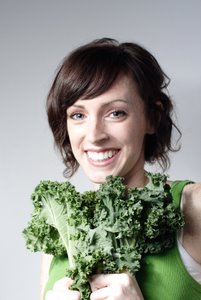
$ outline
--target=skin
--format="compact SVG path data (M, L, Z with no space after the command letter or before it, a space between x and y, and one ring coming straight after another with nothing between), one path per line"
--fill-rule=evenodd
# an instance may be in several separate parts
M201 246L201 183L194 183L196 184L191 184L186 186L183 192L183 211L185 220L185 224L183 230L183 246L193 259L201 265L201 250L200 252Z
M67 111L67 128L74 155L86 174L97 189L100 183L104 181L107 175L116 175L123 176L127 185L133 187L139 187L144 186L147 182L144 170L144 136L148 133L153 133L153 129L149 123L145 116L143 102L138 93L135 83L129 78L125 76L119 78L109 90L103 94L93 99L80 99L72 106ZM183 246L186 250L197 262L201 264L201 254L200 250L201 246L201 183L187 185L184 189L183 194L183 210L186 223L183 230ZM104 300L102 299L115 300L142 300L143 296L134 277L127 273L122 274L109 274L105 275L101 274L93 276L90 283L92 291L91 300ZM55 283L53 290L47 293L46 300L79 300L80 296L79 292L68 290L72 282L69 278L64 278ZM98 161L93 157L89 157L88 152L108 152L113 151L114 157ZM49 269L50 256L44 264L44 268Z
M144 172L144 138L146 134L154 132L145 116L143 102L138 93L136 85L131 78L122 75L114 84L110 89L103 94L91 100L79 99L75 104L68 108L67 113L67 127L73 152L76 159L85 173L95 185L102 183L108 175L118 175L124 177L125 183L129 186L143 186L146 182L146 178ZM115 151L115 155L109 159L99 161L95 161L89 157L88 152L99 153L109 151Z

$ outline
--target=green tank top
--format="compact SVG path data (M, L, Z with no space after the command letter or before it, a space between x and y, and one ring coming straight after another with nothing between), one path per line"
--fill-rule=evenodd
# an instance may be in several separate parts
M143 259L141 268L136 275L137 280L144 296L144 300L201 300L201 285L191 277L182 262L178 249L176 239L174 247L162 254L158 255L146 255ZM54 257L51 264L49 272L49 278L45 287L44 296L48 290L52 289L55 282L65 276L68 262L66 257ZM179 208L182 191L186 184L190 183L190 181L175 181L171 187L171 192L176 206Z

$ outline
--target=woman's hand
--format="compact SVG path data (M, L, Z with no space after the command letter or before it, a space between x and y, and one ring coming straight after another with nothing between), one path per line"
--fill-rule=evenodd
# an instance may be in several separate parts
M105 299L112 300L142 300L144 299L137 282L135 278L128 273L123 273L119 274L104 274L96 275L92 276L91 282L90 283L92 291L92 293L90 299L93 300L101 300Z
M53 289L47 292L45 299L46 300L80 300L80 293L77 291L69 290L69 288L73 282L70 278L66 277L65 277L60 280L57 281L54 285Z

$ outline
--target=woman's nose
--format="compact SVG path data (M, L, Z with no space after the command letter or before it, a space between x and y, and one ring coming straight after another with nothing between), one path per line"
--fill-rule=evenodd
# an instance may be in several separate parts
M95 144L99 143L108 139L108 133L106 131L106 127L103 120L97 119L99 120L93 119L89 122L89 125L87 129L87 136L88 142Z

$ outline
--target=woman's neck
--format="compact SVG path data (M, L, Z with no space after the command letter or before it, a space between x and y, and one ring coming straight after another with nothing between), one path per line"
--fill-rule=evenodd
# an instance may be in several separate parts
M124 182L126 186L133 188L138 187L136 188L144 187L148 184L149 180L149 179L146 174L146 171L144 170L140 172L136 172L135 176L128 176L126 177ZM99 189L101 183L93 183L93 190L95 190Z

